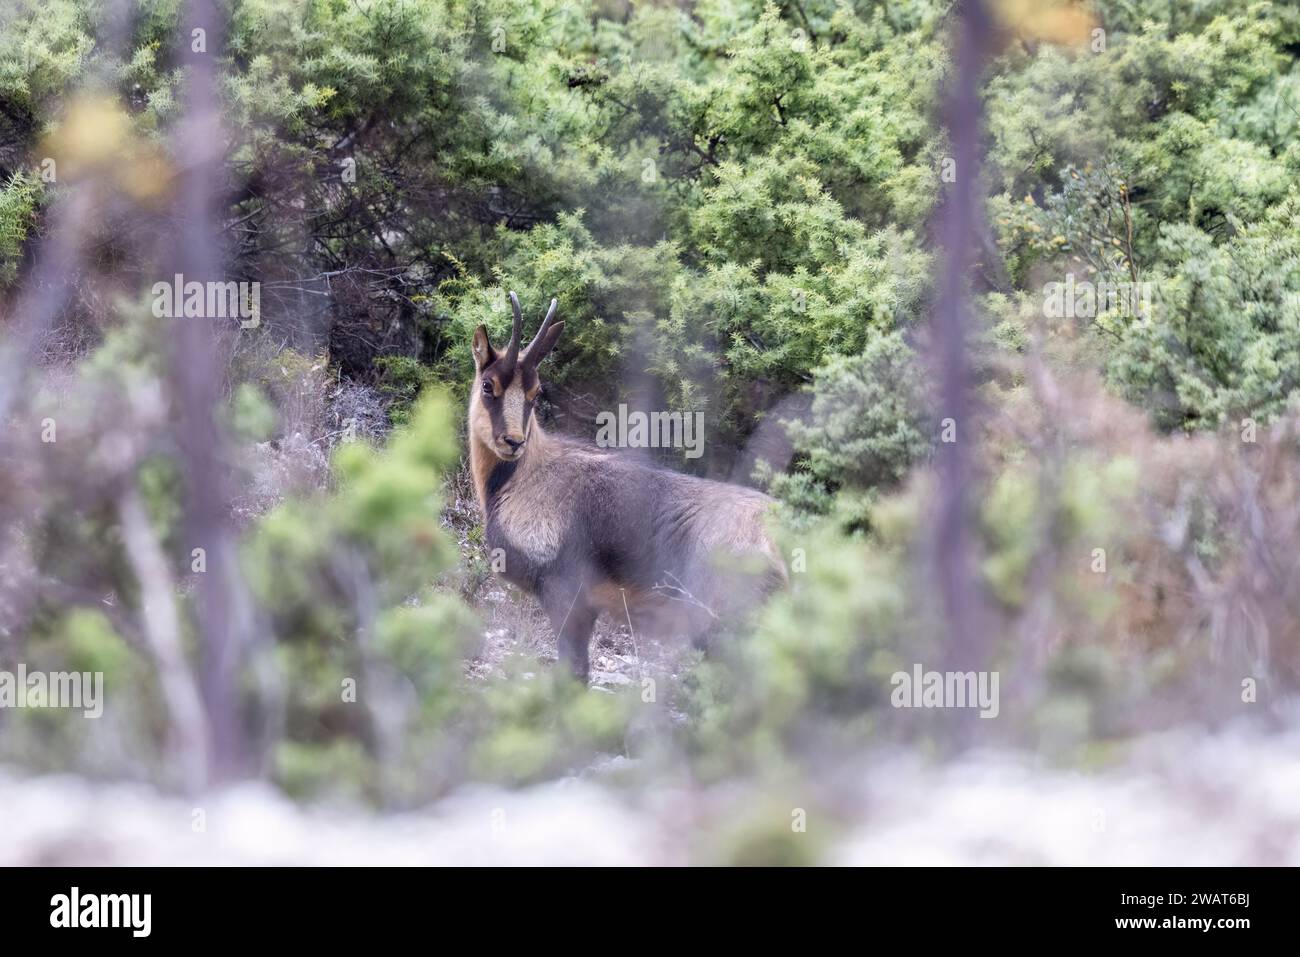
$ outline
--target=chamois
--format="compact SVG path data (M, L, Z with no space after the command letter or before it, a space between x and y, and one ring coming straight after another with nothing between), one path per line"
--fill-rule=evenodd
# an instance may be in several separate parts
M539 598L557 636L559 658L579 680L587 680L590 633L601 610L628 617L635 631L701 639L721 616L739 611L766 592L788 582L785 566L767 531L764 518L773 500L756 490L676 473L630 456L543 431L533 410L541 387L537 368L557 343L565 323L554 321L558 303L554 299L531 344L520 350L522 314L516 294L510 292L514 330L504 351L494 349L482 324L474 332L472 349L476 370L468 411L470 462L477 498L485 520L487 548L504 555L504 577Z

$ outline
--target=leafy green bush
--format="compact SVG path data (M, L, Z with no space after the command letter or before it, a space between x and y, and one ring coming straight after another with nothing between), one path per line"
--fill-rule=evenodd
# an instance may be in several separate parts
M0 187L0 288L14 278L23 243L30 228L40 190L34 178L16 174Z
M1203 231L1186 224L1167 224L1160 229L1158 269L1169 278L1156 279L1161 301L1150 319L1108 321L1117 343L1107 360L1109 374L1127 396L1152 407L1161 425L1184 428L1239 427L1244 418L1264 422L1278 418L1300 385L1300 197L1292 197L1221 244Z
M930 447L934 430L927 425L923 380L913 354L899 333L893 331L870 340L861 356L836 357L817 371L811 406L806 421L792 420L788 429L802 459L799 470L772 477L773 493L802 506L825 512L829 493L839 489L860 491L895 486ZM817 483L815 493L805 480L810 477Z

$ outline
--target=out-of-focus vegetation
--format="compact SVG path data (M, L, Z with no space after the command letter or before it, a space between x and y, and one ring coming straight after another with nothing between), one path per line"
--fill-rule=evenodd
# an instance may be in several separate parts
M951 741L950 716L891 710L889 675L946 654L924 551L934 477L927 462L944 420L929 387L927 321L940 268L934 215L948 185L946 135L937 118L953 14L943 0L665 3L563 0L233 0L218 72L223 115L219 220L229 276L263 283L261 326L240 332L222 371L223 425L239 490L230 503L257 641L239 688L260 772L297 794L346 793L389 804L423 801L468 778L531 782L617 755L708 776L750 772L787 781L887 740ZM1300 387L1300 12L1286 3L1128 1L1004 3L996 58L985 83L987 234L977 254L977 428L978 574L1003 695L999 720L974 723L981 736L1078 761L1135 729L1268 708L1300 678L1294 588L1300 531L1295 394ZM162 366L173 320L151 317L146 292L160 275L148 237L170 186L185 80L174 49L189 28L176 0L141 0L115 35L107 3L17 0L0 13L0 297L16 308L24 278L53 243L52 212L65 192L92 181L102 201L69 295L6 422L0 488L0 663L103 670L121 694L103 723L70 727L41 714L0 715L0 755L32 764L167 779L168 697L144 634L147 599L121 527L138 497L166 563L187 661L198 668L193 548L179 520L183 475L169 431L175 395ZM759 462L753 475L784 502L782 538L794 584L712 653L647 676L640 651L630 684L575 690L526 653L483 657L500 621L456 442L475 326L508 334L507 288L531 305L557 295L567 330L546 371L545 417L556 428L585 435L593 412L622 402L706 412L706 456L675 465L726 478L766 425L789 436L790 456ZM1147 314L1048 315L1046 284L1150 282ZM734 854L785 857L780 838L748 835Z

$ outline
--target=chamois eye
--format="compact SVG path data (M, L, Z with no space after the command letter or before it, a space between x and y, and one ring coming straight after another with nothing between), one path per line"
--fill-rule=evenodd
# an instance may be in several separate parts
M485 396L491 397L493 394L493 389L492 384L486 380L482 384L482 389Z

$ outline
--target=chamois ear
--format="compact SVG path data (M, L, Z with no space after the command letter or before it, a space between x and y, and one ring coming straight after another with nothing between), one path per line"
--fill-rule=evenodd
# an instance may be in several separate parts
M497 353L490 344L485 326L480 325L475 331L472 344L472 350L477 371L481 372L485 367L495 361L497 357Z
M529 347L527 358L529 365L534 368L550 353L558 341L564 328L564 321L551 323Z

